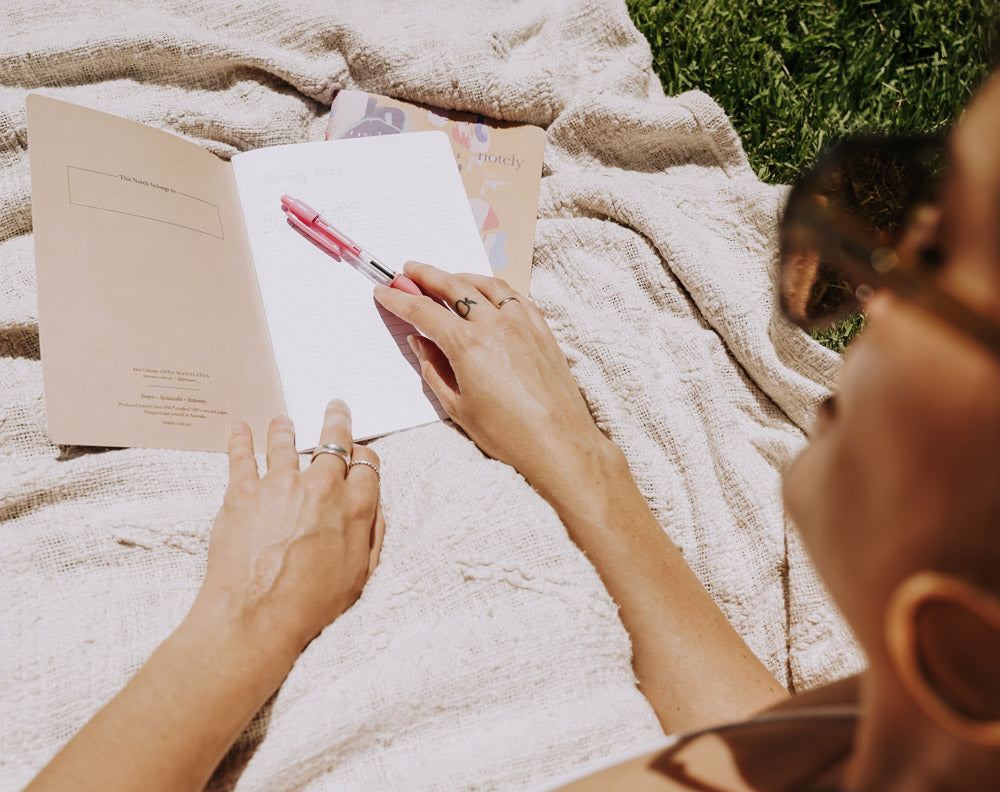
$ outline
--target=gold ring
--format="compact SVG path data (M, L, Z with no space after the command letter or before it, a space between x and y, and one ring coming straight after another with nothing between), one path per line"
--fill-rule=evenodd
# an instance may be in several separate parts
M520 300L514 296L505 298L496 304L497 309L501 308L504 304L510 301L515 301L520 303Z

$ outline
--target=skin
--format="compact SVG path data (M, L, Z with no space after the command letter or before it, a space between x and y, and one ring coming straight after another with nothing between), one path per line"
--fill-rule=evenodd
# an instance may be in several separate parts
M829 784L855 792L994 789L1000 773L1000 703L985 698L1000 661L1000 591L994 534L999 515L1000 361L979 345L918 307L882 293L868 304L867 330L846 355L837 395L822 407L811 444L785 475L785 500L831 592L864 646L871 665L865 676L790 700L730 627L654 519L633 481L622 454L596 427L560 351L537 308L499 279L450 275L425 264L409 263L405 272L427 296L377 286L374 299L421 331L410 339L425 379L455 422L488 454L513 466L548 500L603 579L633 640L635 672L667 733L738 719L769 707L804 708L858 700L861 718L710 730L673 748L628 762L568 787L581 790L775 790ZM207 577L190 614L133 679L46 767L29 789L200 789L241 730L281 681L307 642L353 603L377 562L383 531L375 472L361 464L345 474L342 461L326 454L300 474L288 419L275 419L268 434L268 475L258 478L248 429L239 426L230 442L231 481L213 531ZM919 230L944 248L943 265L935 285L1000 323L1000 148L1000 80L989 82L952 137L952 172L938 216ZM972 697L984 691L975 730L947 707L912 655L909 645L920 645L942 679L961 680L976 667L949 662L982 654L986 685L969 685ZM332 402L320 440L351 448L349 412L343 402ZM910 619L926 592L945 618ZM358 445L355 457L379 464L373 453Z
M881 293L868 308L868 329L844 362L837 398L822 415L814 440L786 476L786 501L829 588L863 644L871 666L862 686L863 719L857 735L857 746L845 769L845 784L852 789L994 788L1000 769L995 747L985 750L956 739L913 701L887 648L884 631L889 600L907 577L923 569L943 570L996 591L992 570L998 562L989 537L997 529L1000 431L1000 361L979 344L908 303ZM1000 324L1000 252L996 218L1000 216L1000 159L995 142L1000 131L1000 81L995 76L984 88L950 140L951 171L934 234L946 255L934 282L943 290ZM857 563L859 550L870 560L862 566ZM981 652L986 648L977 642L968 651Z

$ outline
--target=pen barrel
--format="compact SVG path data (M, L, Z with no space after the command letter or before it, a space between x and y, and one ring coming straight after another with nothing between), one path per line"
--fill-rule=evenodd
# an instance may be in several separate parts
M348 256L348 260L353 264L356 269L377 284L388 285L392 280L394 275L387 276L381 269L372 265L370 258L366 257Z
M336 229L321 216L317 213L312 222L326 235L338 245L338 247L356 256L365 254L361 247L354 242L344 234Z
M385 282L389 282L396 277L395 273L367 251L363 249L360 252L359 260L379 273L386 279Z

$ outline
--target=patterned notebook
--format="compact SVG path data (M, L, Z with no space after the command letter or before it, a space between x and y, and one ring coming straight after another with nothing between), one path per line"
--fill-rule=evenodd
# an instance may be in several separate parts
M528 293L545 136L544 130L534 126L497 121L473 114L427 107L360 91L342 90L334 97L326 135L327 140L434 130L442 130L448 135L476 223L494 274L505 279L519 292Z

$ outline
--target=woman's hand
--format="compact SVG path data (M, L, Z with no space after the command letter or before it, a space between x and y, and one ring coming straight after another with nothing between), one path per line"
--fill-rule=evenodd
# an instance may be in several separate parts
M411 324L426 337L410 336L410 344L421 365L421 373L451 418L490 456L512 465L536 487L549 476L553 467L608 443L594 423L564 356L537 307L500 279L468 274L453 275L426 264L408 262L404 272L430 296L416 296L384 287L375 287L375 299L388 310Z
M269 423L266 476L258 476L250 429L237 422L229 440L230 482L212 531L206 577L190 613L126 685L45 767L28 789L114 792L139 789L150 792L203 789L217 765L253 716L279 686L305 645L354 602L378 561L385 526L379 505L378 457L365 447L352 447L350 411L339 399L329 404L319 442L341 446L352 465L333 453L321 453L307 470L300 473L291 420L281 417Z
M308 468L300 473L292 422L286 416L273 419L268 427L266 476L258 476L250 430L244 423L235 424L229 441L230 481L212 531L206 577L194 608L207 609L265 629L269 635L286 637L300 651L319 632L353 604L377 564L385 527L379 501L378 457L372 450L352 444L350 411L345 403L336 399L328 405L318 444L333 443L344 449L352 464L331 453L320 454Z

